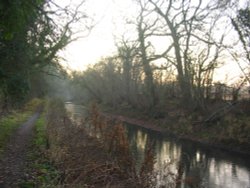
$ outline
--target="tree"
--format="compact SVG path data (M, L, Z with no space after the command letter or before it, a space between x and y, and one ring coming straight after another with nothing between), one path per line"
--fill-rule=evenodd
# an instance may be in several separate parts
M216 33L216 24L223 15L220 13L219 9L224 7L225 5L218 4L216 1L211 1L205 2L201 0L195 2L186 0L182 1L159 1L148 0L154 8L150 8L161 17L159 28L165 28L159 35L169 38L170 43L168 43L166 48L169 52L164 57L176 67L178 75L177 77L182 95L182 103L188 107L193 106L194 99L203 97L203 95L200 91L201 87L201 83L205 83L200 79L217 66L220 50L221 52L224 35L215 37ZM197 105L203 108L204 106L198 101ZM198 92L194 92L194 88L199 88Z
M237 15L235 18L231 18L231 22L233 26L239 37L239 39L243 47L244 55L242 55L246 58L246 62L250 65L250 24L250 8L248 7L244 9L240 9L237 13ZM231 54L233 57L237 62L241 70L248 82L249 83L250 83L249 68L249 66L247 66L247 72L245 69L238 60L237 56L234 55L236 54Z
M30 88L29 80L34 73L49 70L45 67L49 66L60 67L58 60L58 52L75 39L74 37L74 32L71 25L83 18L87 18L86 15L79 12L79 7L83 5L84 0L74 9L68 7L62 8L52 1L36 0L19 0L7 1L0 1L0 85L0 97L3 101L2 108L7 110L8 103L20 103L24 99ZM57 20L61 18L61 25Z
M131 43L131 44L123 39L117 46L118 50L118 57L121 61L122 65L122 78L124 86L124 97L128 103L132 104L132 87L132 75L133 63L137 53L137 44L135 43Z
M149 104L149 109L151 109L157 105L158 103L158 99L154 82L153 69L151 63L161 58L169 51L167 50L161 54L155 54L154 48L150 41L150 37L152 37L155 31L158 27L158 18L152 21L150 17L148 18L152 11L148 11L148 2L141 0L137 0L136 2L139 6L139 13L136 19L135 26L136 24L138 47L138 57L141 57L140 58L145 76L144 80L145 82L145 86L146 90L147 100Z
M249 63L250 63L250 9L248 6L247 8L239 10L236 18L231 18L231 21L234 28L237 32L239 36L239 38L242 44L245 51L245 55Z
M29 50L28 45L26 39L28 29L30 24L29 21L38 16L34 10L31 1L24 2L14 1L2 1L0 6L1 10L0 16L1 20L0 28L0 60L1 58L0 65L0 83L1 95L3 98L3 109L7 108L8 101L14 102L14 100L19 101L22 99L28 88L28 81L27 83L28 71L24 68L28 66L29 54ZM40 5L37 3L38 7Z
M116 64L113 58L109 57L110 58L105 58L103 59L99 62L92 66L89 66L88 69L81 73L75 73L73 76L73 80L76 84L77 85L83 89L85 89L90 97L90 100L95 100L99 103L109 104L107 105L115 106L118 101L121 89L117 89L120 84L116 84L121 80L117 76L118 73ZM79 94L82 95L82 93Z

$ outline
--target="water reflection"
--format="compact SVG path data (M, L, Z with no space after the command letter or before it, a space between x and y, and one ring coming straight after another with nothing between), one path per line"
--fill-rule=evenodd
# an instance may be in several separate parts
M71 119L72 120L78 124L79 124L84 120L88 113L88 111L85 107L81 105L77 105L70 102L66 102L65 105L65 107Z
M144 154L147 143L154 143L154 149L156 162L154 168L159 171L161 176L157 177L159 187L170 180L163 177L163 176L166 171L171 171L178 177L182 179L182 181L177 187L183 188L192 187L222 188L250 188L250 162L248 158L238 155L233 155L229 153L199 146L191 142L185 142L172 139L161 135L154 132L139 128L133 125L125 125L131 148L139 169L144 158ZM71 104L66 104L67 110L71 113L71 117L76 121L80 121L87 112L83 106Z
M147 142L153 142L156 162L155 165L155 169L161 171L161 174L165 174L162 170L167 166L170 171L176 174L176 176L182 179L182 181L179 186L183 188L188 187L230 188L234 187L238 188L250 188L250 166L247 158L240 156L238 158L230 157L230 153L219 151L215 151L200 147L191 142L183 142L165 137L157 133L140 128L133 125L126 125L126 128L131 148L139 166L143 162L145 149ZM163 177L158 179L162 181Z

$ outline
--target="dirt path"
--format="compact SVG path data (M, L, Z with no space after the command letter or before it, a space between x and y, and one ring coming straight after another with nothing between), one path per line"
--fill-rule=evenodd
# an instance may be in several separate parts
M26 160L26 156L28 149L32 136L32 129L36 121L40 114L40 113L37 112L30 117L27 122L26 122L21 126L19 128L16 132L11 138L9 144L8 142L7 148L3 157L0 161L0 188L9 188L18 187L18 183L20 179L25 176L24 172L23 171L25 167Z

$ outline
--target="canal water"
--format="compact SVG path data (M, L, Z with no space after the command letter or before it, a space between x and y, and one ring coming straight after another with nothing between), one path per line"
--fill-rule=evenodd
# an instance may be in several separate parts
M145 148L147 143L154 143L155 163L154 169L158 172L155 176L157 180L157 187L163 186L170 182L172 177L179 177L183 180L180 184L180 188L196 187L213 188L250 188L250 159L246 156L209 147L202 146L193 142L177 140L165 135L133 125L126 124L125 126L130 145L131 150L138 165L140 165L144 159ZM66 103L66 108L71 115L71 118L78 123L82 118L86 117L87 109L83 106L70 103Z

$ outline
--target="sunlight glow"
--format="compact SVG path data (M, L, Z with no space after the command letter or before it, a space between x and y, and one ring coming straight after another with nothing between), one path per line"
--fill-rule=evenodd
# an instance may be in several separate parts
M100 59L105 56L111 56L116 50L114 36L118 33L123 33L123 23L120 22L122 15L128 14L127 13L132 1L110 0L101 1L97 0L93 0L89 1L86 1L85 8L87 10L87 14L97 22L92 30L88 36L69 44L66 48L62 53L62 55L67 62L62 62L63 65L72 70L82 71L82 70L86 69L89 64L94 64ZM58 1L58 3L63 4L67 4L64 2L68 0Z
M134 32L128 29L128 27L125 28L124 24L124 17L128 20L133 18L136 12L136 9L133 3L132 5L132 0L125 1L119 0L107 0L103 1L95 0L87 1L84 5L84 10L90 17L94 19L96 23L90 34L86 37L69 44L63 52L61 52L61 56L66 60L61 62L62 65L66 67L70 70L82 71L86 69L89 65L96 63L103 57L111 56L115 54L116 50L115 42L117 42L122 35L132 37L129 35L134 35ZM215 81L226 81L233 82L238 79L241 73L237 63L233 62L232 63L219 69L215 70ZM161 40L155 39L151 42L158 45L154 45L157 51L162 52L165 48L163 44L165 43L164 39L160 38ZM61 4L66 4L66 0L57 1ZM228 62L232 60L230 60L224 60Z

